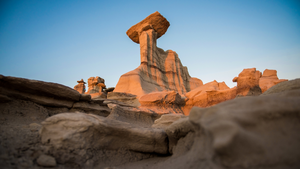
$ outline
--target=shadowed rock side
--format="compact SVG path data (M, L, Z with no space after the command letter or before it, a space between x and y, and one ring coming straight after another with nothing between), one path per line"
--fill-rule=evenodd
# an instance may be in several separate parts
M29 100L38 104L46 106L63 107L71 108L74 102L79 101L81 95L78 92L71 88L66 86L55 83L46 82L40 81L21 78L6 76L0 75L0 95L3 95L9 99L16 99Z
M162 130L147 128L137 128L127 123L98 116L90 114L76 113L61 113L63 114L56 115L49 118L42 123L43 127L40 132L42 143L52 146L57 149L97 149L118 149L123 148L136 151L153 153L154 152L162 154L167 154L167 147L166 134Z
M195 88L203 84L201 80L196 78L191 78L188 72L187 67L182 66L181 62L176 52L170 50L166 51L156 47L156 41L158 34L155 29L149 28L149 29L141 31L139 35L141 65L136 69L125 74L121 76L115 88L114 92L121 92L130 93L139 96L153 92L168 90L172 90L177 92L182 95L191 90L191 88Z

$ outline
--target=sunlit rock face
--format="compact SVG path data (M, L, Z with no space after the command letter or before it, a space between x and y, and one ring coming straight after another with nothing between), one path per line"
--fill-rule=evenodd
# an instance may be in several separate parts
M131 93L140 96L153 92L162 91L166 90L171 91L172 90L182 95L189 91L193 88L203 85L202 80L195 78L191 78L186 67L183 66L179 58L177 53L171 50L164 51L156 46L156 41L158 37L162 36L162 32L167 30L168 26L166 26L168 22L167 20L157 12L153 14L159 14L155 15L152 14L138 24L135 25L127 31L128 36L134 41L136 42L129 33L131 29L138 30L139 39L137 43L141 44L140 45L140 55L141 63L139 67L134 70L122 75L119 80L114 92L122 92ZM159 15L159 20L162 20L162 22L149 22L155 20L150 17L156 17ZM156 27L160 27L160 29L156 29Z
M103 91L103 89L106 89L106 85L103 83L105 83L104 79L101 78L101 77L95 76L97 77L90 77L88 80L88 91L85 93L91 95L92 99L93 98L99 97L106 98L106 94Z
M74 85L74 89L80 93L80 94L84 94L86 90L85 85L86 84L83 80L82 78L80 81L76 81L79 83L75 86Z
M223 82L220 83L215 80L215 81L210 82L196 88L185 94L186 100L186 104L181 108L185 115L189 115L190 111L194 106L201 107L209 107L222 102L233 99L236 97L237 88L236 87L230 88Z
M277 75L277 71L275 70L265 69L262 76L259 80L259 85L261 89L262 93L263 93L273 86L281 82L286 81L288 80L286 79L278 79Z
M160 13L156 11L156 12L150 15L140 22L130 28L126 33L131 40L137 43L140 43L140 34L144 31L148 30L149 29L154 29L157 34L157 39L161 37L167 30L170 25L166 18L163 17Z
M244 96L259 95L261 94L261 90L259 86L259 79L260 79L262 75L260 71L256 70L256 68L250 68L248 69L244 69L238 76L233 79L233 82L237 82L237 95L240 96Z

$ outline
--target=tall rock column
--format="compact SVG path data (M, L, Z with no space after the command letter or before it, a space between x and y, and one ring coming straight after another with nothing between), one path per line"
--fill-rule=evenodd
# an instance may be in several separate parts
M148 63L148 60L152 60L153 65L154 64L152 56L155 54L156 46L157 33L152 29L148 29L148 30L141 32L140 37L139 35L140 49L140 53L141 63Z

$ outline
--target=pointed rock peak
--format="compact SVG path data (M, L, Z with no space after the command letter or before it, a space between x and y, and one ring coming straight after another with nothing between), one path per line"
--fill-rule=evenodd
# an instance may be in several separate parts
M163 17L160 13L156 11L156 12L153 13L140 22L130 28L126 33L133 42L139 43L139 37L141 33L142 32L150 29L154 29L157 33L157 39L164 35L170 25L166 18Z

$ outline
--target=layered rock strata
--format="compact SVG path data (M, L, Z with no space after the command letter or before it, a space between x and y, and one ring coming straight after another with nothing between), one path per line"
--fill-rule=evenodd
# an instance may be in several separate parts
M75 90L69 87L60 84L40 81L21 78L6 76L0 75L0 94L8 100L16 99L27 100L37 103L44 106L64 107L71 108L74 102L79 101L81 95Z
M140 97L139 101L141 105L140 107L145 108L147 108L160 114L183 114L181 107L185 104L185 100L177 93L173 91L164 91L162 92L154 92L147 94L144 95Z
M49 111L49 115L55 114L66 111L71 111L88 112L103 116L108 116L111 110L105 105L102 105L95 101L91 100L91 96L86 94L81 94L77 91L69 87L60 84L40 81L21 78L0 75L0 103L3 102L3 103L10 102L17 99L22 100L29 101L46 107Z
M119 101L132 106L136 107L140 106L140 104L137 98L137 96L129 93L113 92L108 92L107 95L107 99L109 99Z
M178 57L177 53L171 50L165 51L161 49L156 46L156 42L157 38L161 36L160 29L155 29L156 25L158 26L164 27L161 22L150 23L142 21L138 24L134 26L138 33L139 38L140 49L140 53L141 65L136 69L125 74L121 76L115 89L114 92L121 92L130 93L138 96L139 97L143 95L148 93L167 90L168 91L172 90L182 95L188 92L192 89L202 85L202 81L196 78L191 78L188 72L187 67L182 66L180 59ZM152 20L151 18L156 16L150 15L147 20ZM166 28L162 28L162 29L166 31Z

